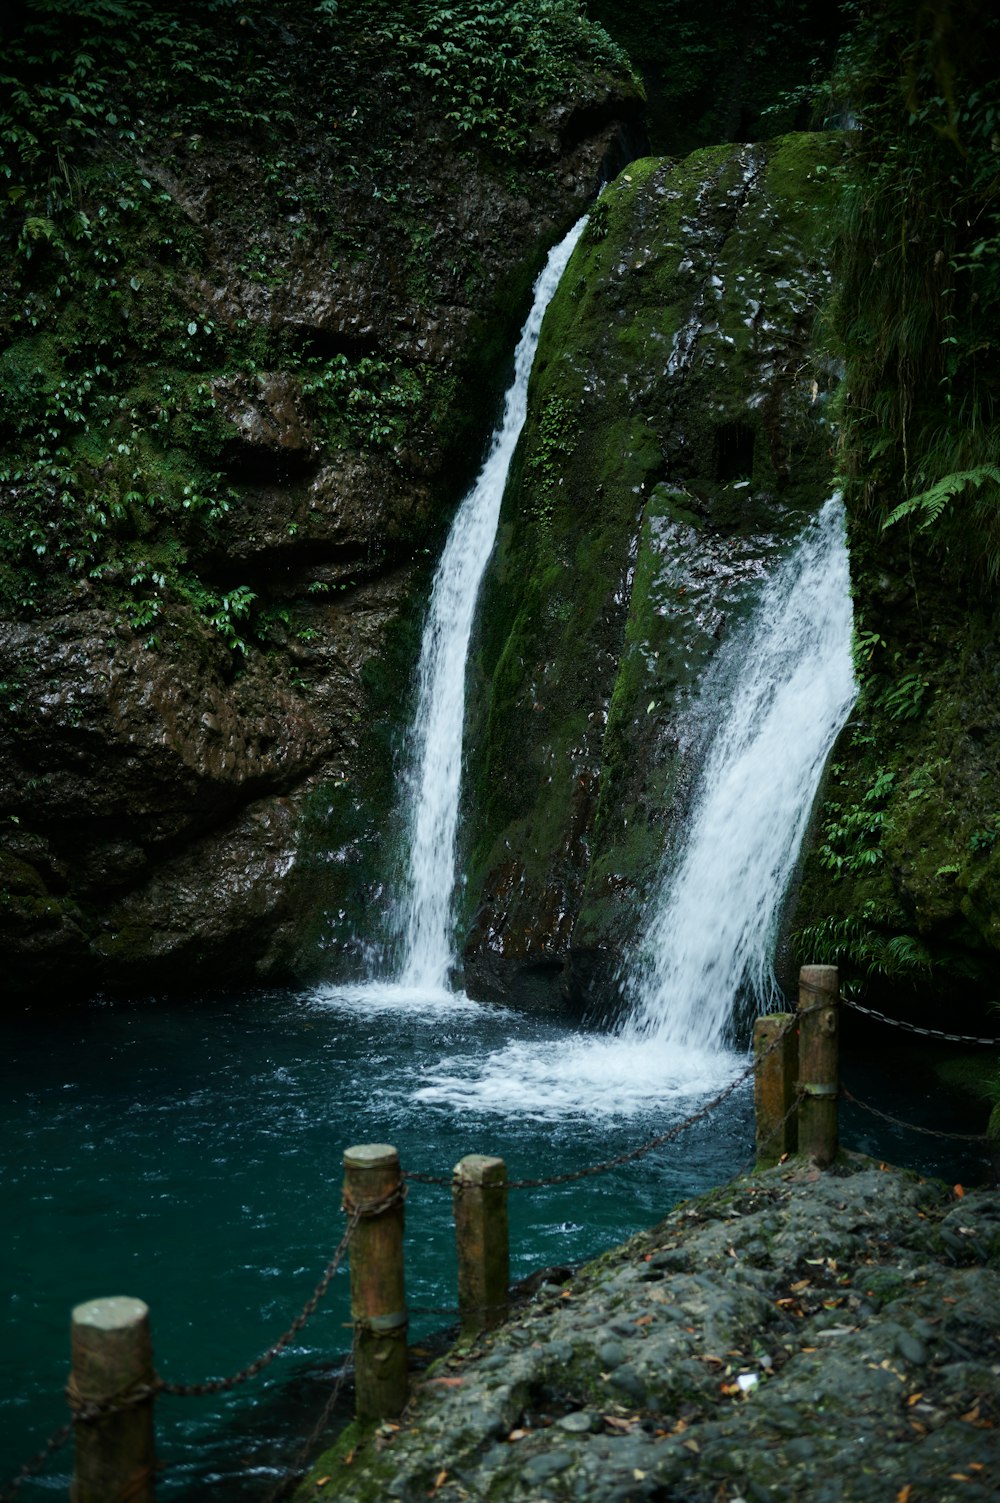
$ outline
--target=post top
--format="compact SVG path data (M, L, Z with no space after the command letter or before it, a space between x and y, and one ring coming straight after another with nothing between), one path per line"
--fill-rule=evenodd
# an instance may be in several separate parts
M385 1144L365 1144L350 1147L344 1150L343 1158L345 1169L368 1169L398 1166L399 1160L398 1150L394 1146Z
M455 1177L473 1184L502 1183L506 1180L506 1164L502 1158L477 1154L465 1155L456 1165L453 1172Z
M799 974L801 980L819 984L824 982L836 984L839 973L838 967L834 965L818 964L802 965Z
M115 1296L96 1299L76 1305L72 1311L72 1325L79 1327L84 1326L103 1331L124 1330L148 1319L149 1309L145 1302L136 1298L124 1296Z

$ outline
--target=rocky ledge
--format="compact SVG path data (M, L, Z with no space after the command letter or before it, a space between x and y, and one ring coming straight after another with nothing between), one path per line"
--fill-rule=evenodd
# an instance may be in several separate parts
M995 1498L1000 1455L1000 1194L986 1189L966 1192L851 1154L824 1173L798 1163L747 1176L674 1210L662 1223L590 1264L556 1293L552 1288L468 1352L454 1352L424 1376L400 1425L382 1425L361 1440L351 1433L321 1459L296 1495L296 1503L331 1499L556 1499L695 1503L809 1499L811 1503L964 1503Z

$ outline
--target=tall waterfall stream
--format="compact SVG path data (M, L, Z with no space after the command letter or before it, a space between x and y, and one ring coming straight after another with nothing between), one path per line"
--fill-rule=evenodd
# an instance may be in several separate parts
M534 288L534 300L515 351L514 376L505 398L503 414L477 480L459 508L434 579L418 669L418 703L413 725L410 773L407 786L410 832L409 874L403 909L406 950L399 978L403 990L421 993L445 991L453 959L453 896L456 879L456 836L461 780L466 668L470 638L482 578L494 544L502 499L513 454L527 414L527 389L544 315L587 220L583 217L551 252Z

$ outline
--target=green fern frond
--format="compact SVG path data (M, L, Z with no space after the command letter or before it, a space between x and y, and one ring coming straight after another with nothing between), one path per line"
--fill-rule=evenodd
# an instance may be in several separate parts
M887 529L906 517L921 513L919 526L922 531L935 523L955 496L970 486L980 489L987 481L1000 485L1000 468L991 464L982 464L972 469L956 471L945 476L933 486L903 501L892 510L882 523L882 530Z

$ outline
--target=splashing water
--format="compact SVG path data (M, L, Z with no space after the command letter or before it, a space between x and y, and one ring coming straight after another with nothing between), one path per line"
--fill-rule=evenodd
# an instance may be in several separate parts
M825 761L857 695L850 652L852 616L842 502L832 496L769 582L749 624L735 636L706 680L702 697L719 702L719 721L696 795L689 835L677 861L668 867L639 948L639 959L623 978L632 1013L622 1031L625 1038L650 1037L665 1045L706 1049L720 1048L731 1028L738 1003L747 994L757 1009L776 998L772 959L782 901L793 872ZM735 690L729 698L724 689L738 668Z
M761 1005L775 992L771 960L781 906L798 854L826 758L855 698L850 648L852 620L843 508L837 496L825 505L766 585L750 621L730 642L704 683L700 707L715 723L686 841L676 860L666 866L636 961L622 979L632 1013L615 1036L579 1036L541 1044L515 1037L485 1055L451 1055L423 1071L424 1083L413 1099L455 1108L558 1119L641 1115L654 1107L669 1119L733 1078L746 1061L726 1046L738 1001L745 990Z
M406 948L397 983L405 992L446 993L453 962L453 898L456 876L455 848L461 778L466 663L479 587L494 543L503 493L515 447L526 417L528 382L545 312L586 222L584 217L552 251L534 287L534 300L515 352L515 376L505 398L504 411L479 477L459 508L435 576L418 669L418 703L413 725L407 795L411 823L408 882L401 913Z

